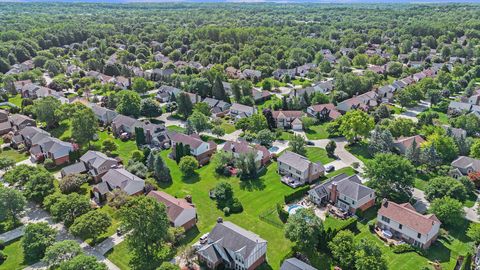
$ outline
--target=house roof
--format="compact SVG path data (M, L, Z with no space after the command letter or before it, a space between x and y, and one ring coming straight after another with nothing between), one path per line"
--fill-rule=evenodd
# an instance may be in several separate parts
M424 234L428 234L436 223L442 224L435 215L431 214L427 215L423 215L417 212L412 205L408 203L400 204L395 203L390 201L385 201L382 205L378 212L379 215L386 217L399 223L419 233Z
M241 141L237 142L233 141L226 141L222 149L225 151L227 151L236 153L245 154L253 151L256 150L245 141Z
M395 144L400 144L405 148L410 148L415 140L415 143L416 141L418 148L420 145L426 141L419 135L413 135L415 136L405 137L401 137L394 141Z
M178 199L164 192L152 190L147 195L154 198L158 201L164 204L166 207L168 217L171 222L174 222L183 211L187 209L194 209L194 207L184 199Z
M71 165L67 166L62 169L62 173L65 175L68 175L82 173L87 171L87 170L84 163L82 162L78 162Z
M193 149L200 147L203 143L207 143L202 140L198 134L194 134L188 135L181 133L173 132L169 132L168 135L171 140L176 143L182 143L186 145L188 145Z
M314 163L309 160L305 157L290 151L285 151L277 160L290 166L300 171L304 171L308 169L310 165L317 166L318 166L320 170L324 169L323 165L319 162L318 163Z
M326 182L322 184L316 186L309 191L309 193L316 193L318 197L323 197L329 193L333 185L336 184L339 193L357 201L361 199L369 196L375 193L374 190L362 184L361 178L357 175L349 176L343 173L342 174L335 176L331 178Z
M245 105L238 103L233 103L231 107L231 110L242 112L249 113L253 114L254 112L254 108L250 106Z
M341 114L336 108L334 104L330 103L326 104L319 104L310 106L309 109L310 109L315 112L320 112L325 109L329 110L329 117L333 119L335 119L342 115Z
M210 233L208 237L211 242L214 242L218 245L228 250L235 251L241 254L244 258L248 258L255 249L258 244L262 243L267 243L267 241L263 239L259 236L250 231L248 231L230 222L226 221L221 223L217 223Z
M30 138L37 134L43 134L47 136L50 136L50 133L40 128L33 126L27 126L20 131L19 134L26 138Z
M31 118L27 116L20 114L14 114L10 116L10 121L11 121L13 125L17 126L20 125L25 122L28 121L35 123L35 121Z
M317 269L294 257L293 257L285 260L282 264L280 268L280 270L317 270Z
M465 156L461 156L459 157L450 164L453 165L451 166L466 169L464 168L472 167L474 171L480 171L480 160Z
M448 107L448 108L452 109L461 110L470 111L472 106L471 104L467 103L459 102L455 101L451 101Z
M272 114L273 118L277 119L280 118L299 118L303 116L305 114L301 111L272 111Z
M125 191L128 195L132 195L142 191L145 185L145 181L131 173L122 168L118 168L114 169L110 169L102 178L102 181L107 183L111 189L117 188L117 187Z
M107 157L104 153L96 151L89 150L81 157L80 158L81 161L86 163L90 163L92 167L97 168L98 168L103 164L108 161L114 162L116 165L117 161L117 160L113 158Z
M206 104L211 108L212 108L216 106L218 104L219 100L213 98L207 97L201 102L207 103Z

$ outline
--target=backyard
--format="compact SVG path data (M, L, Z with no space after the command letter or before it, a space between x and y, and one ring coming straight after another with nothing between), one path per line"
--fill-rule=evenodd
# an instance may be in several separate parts
M2 263L0 265L0 270L17 270L24 269L27 265L28 267L29 263L24 262L24 255L23 250L20 239L18 239L11 242L7 243L4 249L3 248L3 253L7 255L8 256L6 260Z
M328 157L326 150L322 148L318 147L306 147L306 156L310 161L315 162L321 162L322 164L326 164L331 162L335 159Z
M25 151L25 152L22 153L22 152L16 150L9 147L7 147L0 151L2 157L4 157L9 158L13 160L17 163L26 159L29 157L29 153Z

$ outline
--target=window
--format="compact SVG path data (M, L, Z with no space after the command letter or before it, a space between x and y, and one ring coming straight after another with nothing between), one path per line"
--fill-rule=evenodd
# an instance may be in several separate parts
M387 223L390 223L390 219L384 216L383 217L382 215L381 220Z
M355 205L355 201L352 201L351 204L354 205Z
M403 225L401 224L399 224L399 229L402 229L403 227Z
M421 233L418 233L417 236L417 238L421 238Z

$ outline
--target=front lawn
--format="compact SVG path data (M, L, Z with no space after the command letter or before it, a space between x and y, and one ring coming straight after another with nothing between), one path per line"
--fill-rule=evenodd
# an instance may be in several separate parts
M309 140L314 140L325 139L329 138L329 134L326 129L328 123L321 123L323 124L311 126L310 128L305 131L306 135Z
M326 164L331 162L335 159L328 157L326 150L322 148L316 147L306 147L306 156L310 161L315 162L321 162L322 164Z
M15 105L20 108L21 107L22 99L21 95L19 94L16 95L12 97L9 97L8 102L9 102Z
M7 255L8 256L6 260L2 263L0 265L0 270L18 270L23 269L29 265L28 263L24 261L24 254L23 249L21 243L21 239L18 239L11 242L7 243L3 251L3 253Z
M110 134L106 131L100 131L102 132L97 132L98 136L98 141L92 143L93 146L99 149L101 149L102 142L106 139L109 138L113 139L117 146L117 150L111 154L117 154L122 160L124 164L127 164L129 159L131 158L131 153L135 150L137 150L136 142L133 140L123 141L117 138L116 138L111 134Z
M356 170L351 167L346 167L339 169L329 173L324 177L330 178L343 173L348 175L350 176L354 175L358 173Z
M347 151L348 151L363 162L364 163L368 161L369 160L373 159L372 153L368 147L368 144L364 142L359 142L352 145L350 145L346 147Z
M123 242L113 247L110 251L105 254L107 258L111 261L122 270L128 269L132 269L129 266L129 262L131 258L131 254L128 248L127 242L123 240Z
M184 133L186 129L182 127L174 125L170 126L167 126L167 130L170 131L176 132L179 133Z
M275 207L277 203L283 203L285 195L295 191L289 187L281 183L280 178L276 171L277 163L270 164L263 175L258 180L242 181L235 177L222 177L215 173L213 164L209 164L197 170L197 175L190 177L184 177L175 162L167 157L169 151L163 151L161 154L170 170L173 179L172 183L161 184L162 190L180 198L190 194L197 208L198 220L197 226L199 231L190 232L186 244L193 244L203 234L210 231L215 225L217 218L221 217L257 234L268 241L268 261L271 269L279 269L282 259L291 249L293 243L285 239L283 229L261 220L259 216L266 211ZM219 181L226 181L232 184L235 196L242 202L244 209L242 213L225 216L222 211L217 208L215 202L209 198L209 192ZM123 269L128 269L125 254L128 254L120 243L107 257Z
M17 163L26 159L29 157L28 152L21 153L21 152L11 148L7 147L0 151L1 156L4 157L9 158L13 160Z
M232 133L237 130L236 129L235 126L231 124L226 121L222 121L221 127L224 129L226 134L228 134Z

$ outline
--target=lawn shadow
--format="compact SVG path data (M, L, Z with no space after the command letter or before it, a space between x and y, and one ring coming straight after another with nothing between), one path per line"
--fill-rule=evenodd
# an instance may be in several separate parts
M200 232L197 226L196 225L190 229L187 231L186 231L184 236L178 243L179 246L186 245L187 245L193 241L200 233Z
M261 178L257 178L259 179L255 179L241 180L240 183L240 189L250 191L260 191L264 189L265 189L266 186L263 179Z
M451 257L451 251L440 241L436 241L435 243L431 245L429 249L425 252L425 257L429 260L434 262L437 261L441 263L445 262L449 262Z
M156 182L158 186L162 189L165 189L170 187L173 183L173 181L163 182L165 181L158 181Z
M187 184L192 184L196 183L201 180L200 179L199 174L196 172L195 172L191 175L182 175L182 181Z
M50 130L49 131L52 136L58 138L64 134L70 127L68 123L64 122L62 122L57 126L54 128L53 128Z

